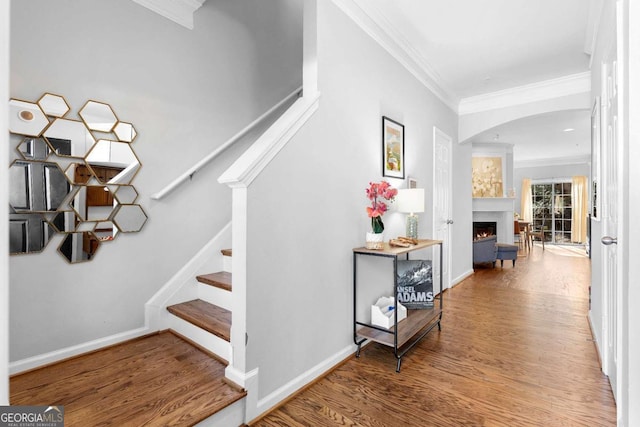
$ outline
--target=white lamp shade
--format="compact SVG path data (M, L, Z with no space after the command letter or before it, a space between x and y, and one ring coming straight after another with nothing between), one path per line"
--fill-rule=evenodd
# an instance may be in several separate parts
M405 213L419 213L424 212L424 189L399 189L395 201L397 211Z

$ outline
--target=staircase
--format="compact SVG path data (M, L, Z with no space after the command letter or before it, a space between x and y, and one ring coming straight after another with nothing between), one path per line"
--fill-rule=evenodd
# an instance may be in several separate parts
M231 249L224 249L220 251L223 257L223 271L199 275L195 277L197 289L196 293L197 298L167 306L166 309L170 314L168 321L169 329L195 344L211 353L226 365L231 361L231 328L232 314L230 310L232 302L231 298L232 288L231 258L232 254ZM244 412L244 401L240 401L238 410L234 411L228 407L227 412Z
M187 301L167 306L167 311L172 314L169 318L169 328L190 340L214 354L227 363L231 360L231 343L230 345L232 276L230 271L220 271L214 273L204 274L196 276L197 284L197 298ZM225 259L223 264L225 269L230 269L231 250L225 249L220 251Z

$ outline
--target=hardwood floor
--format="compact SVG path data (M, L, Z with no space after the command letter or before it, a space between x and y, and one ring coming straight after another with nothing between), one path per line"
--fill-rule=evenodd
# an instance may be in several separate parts
M65 426L93 426L102 425L125 426L191 426L247 394L223 380L225 365L170 332L164 332L134 340L16 376L10 379L10 405L65 405Z
M607 378L601 372L587 319L590 264L586 257L548 245L544 253L539 245L517 260L515 268L508 261L504 267L477 269L475 274L444 294L443 331L432 330L403 360L401 373L395 373L395 361L391 349L375 343L364 348L359 359L353 357L281 406L255 422L251 426L580 426L616 426L615 405Z

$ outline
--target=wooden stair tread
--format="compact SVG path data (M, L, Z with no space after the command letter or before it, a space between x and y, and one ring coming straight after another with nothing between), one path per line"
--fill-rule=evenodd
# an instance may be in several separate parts
M230 342L231 314L230 311L202 300L198 299L177 304L167 307L169 312L229 342Z
M223 289L228 291L232 291L232 274L229 272L223 271L219 272L196 276L196 279L201 283L209 285Z
M225 366L172 333L162 332L139 338L65 360L11 377L10 404L15 405L32 405L54 403L65 406L65 424L86 426L95 425L101 420L107 420L114 425L194 425L246 396L246 391L229 382L224 376Z
M223 256L232 256L232 249L222 249L221 252Z

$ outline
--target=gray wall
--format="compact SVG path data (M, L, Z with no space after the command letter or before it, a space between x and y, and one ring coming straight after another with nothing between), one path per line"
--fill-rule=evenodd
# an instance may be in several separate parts
M453 278L471 269L471 208L470 145L457 145L457 115L442 103L372 39L359 28L331 2L318 2L318 50L320 109L248 188L248 318L247 371L259 367L259 397L264 397L294 378L349 346L353 341L352 248L363 246L365 234L371 227L365 209L367 205L365 190L369 182L381 180L381 116L385 115L405 125L405 150L407 174L418 179L418 186L426 189L426 212L420 215L420 237L431 237L431 225L433 125L454 138L454 189ZM378 259L359 262L362 312L379 296L393 293L391 263ZM404 235L404 215L390 211L384 217L386 238ZM405 187L403 180L388 179L396 187ZM394 370L390 351L389 370Z
M195 14L195 28L192 32L128 0L33 0L11 2L11 97L36 101L45 91L64 95L73 109L73 117L88 98L110 103L121 120L134 122L139 135L133 146L144 167L133 182L141 196L138 200L150 218L141 233L121 236L101 248L93 262L70 266L56 251L60 238L53 241L42 254L10 257L10 359L15 361L143 326L145 302L231 219L230 190L215 180L243 149L242 144L196 175L192 181L159 202L148 198L302 84L302 4L294 0L221 0L209 1ZM12 158L17 155L12 145L7 148Z

